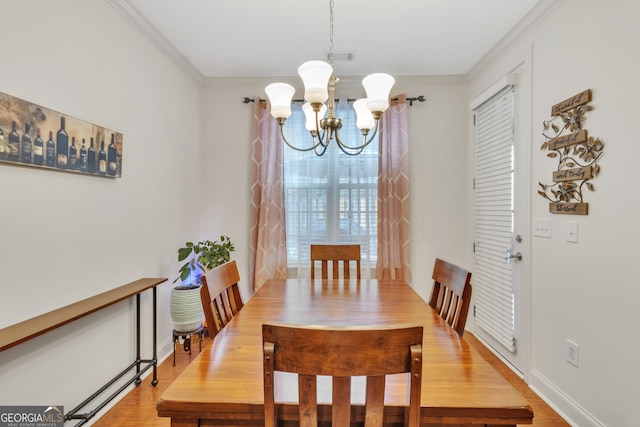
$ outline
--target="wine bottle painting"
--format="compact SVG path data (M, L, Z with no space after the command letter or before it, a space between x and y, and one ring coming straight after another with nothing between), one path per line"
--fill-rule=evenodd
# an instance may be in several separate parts
M0 163L42 168L112 178L122 177L122 159L123 135L117 132L0 92Z

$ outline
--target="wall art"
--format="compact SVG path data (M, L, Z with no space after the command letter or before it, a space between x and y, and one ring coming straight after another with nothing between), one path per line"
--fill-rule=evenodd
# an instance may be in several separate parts
M123 137L120 133L0 92L0 163L20 166L24 166L114 178L121 177Z
M548 151L547 156L558 160L558 165L556 170L552 172L552 184L539 183L540 188L537 193L549 201L549 213L565 214L588 215L589 207L584 198L585 190L594 191L593 180L601 170L598 161L603 154L604 143L599 138L588 135L588 130L584 127L585 113L593 109L590 104L592 95L590 88L553 106L551 110L552 118L543 122L543 130L542 134L546 139L541 147L542 151Z

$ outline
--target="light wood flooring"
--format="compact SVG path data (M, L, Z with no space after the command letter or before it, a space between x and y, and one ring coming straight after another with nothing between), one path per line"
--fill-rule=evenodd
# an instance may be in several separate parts
M198 343L194 342L192 346L192 355L185 353L181 347L177 348L176 361L176 366L172 366L173 360L172 355L157 367L157 375L159 382L155 388L150 385L151 375L146 378L141 385L132 390L126 396L94 423L94 427L170 427L170 418L157 417L156 402L164 390L182 371L199 352ZM523 380L522 380L475 337L467 331L464 338L529 401L534 413L533 427L554 426L571 426L565 421L549 406L532 391ZM203 348L211 341L205 337L203 343Z
M527 399L533 410L534 416L532 426L539 427L554 426L571 426L561 417L547 404L536 394L531 390L527 384L506 365L490 350L486 347L470 332L466 331L463 338L479 353L515 388Z

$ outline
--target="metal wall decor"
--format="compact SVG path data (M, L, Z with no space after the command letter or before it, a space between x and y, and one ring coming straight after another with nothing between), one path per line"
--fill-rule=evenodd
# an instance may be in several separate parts
M0 163L33 167L114 178L121 177L123 134L108 129L0 92Z
M553 106L551 110L552 118L543 122L543 130L542 134L546 139L541 147L541 151L548 150L547 157L559 160L557 170L552 173L553 184L546 184L539 182L538 194L550 201L549 206L549 213L584 215L588 215L588 204L584 200L583 194L584 190L594 191L594 187L591 181L600 172L600 167L597 163L603 153L604 144L599 138L588 135L588 131L584 127L585 113L593 109L589 103L592 97L591 88L580 93Z

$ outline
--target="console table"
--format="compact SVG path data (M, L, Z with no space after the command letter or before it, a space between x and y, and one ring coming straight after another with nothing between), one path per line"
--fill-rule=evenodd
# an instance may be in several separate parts
M156 287L168 278L143 278L130 283L100 294L7 327L0 330L0 352L8 349L73 321L83 317L135 295L136 299L136 360L106 384L76 407L64 415L65 421L74 420L81 420L76 426L84 424L113 399L135 381L136 386L142 382L140 378L148 369L153 368L153 375L152 386L157 385L157 296ZM140 352L140 293L152 288L153 296L153 359L141 359ZM102 394L111 386L135 367L135 374L129 379L111 395L107 397L92 410L85 413L78 412Z

